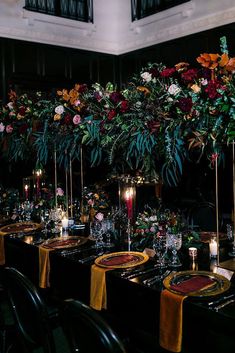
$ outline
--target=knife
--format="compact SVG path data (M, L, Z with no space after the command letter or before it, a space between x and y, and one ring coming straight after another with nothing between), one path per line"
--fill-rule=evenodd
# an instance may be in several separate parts
M211 308L214 307L216 305L225 302L223 301L227 301L227 300L232 298L235 297L235 293L231 293L233 294L222 296L224 297L220 297L219 299L212 301L206 304Z
M230 304L234 303L235 301L235 299L230 299L217 306L213 308L216 312Z

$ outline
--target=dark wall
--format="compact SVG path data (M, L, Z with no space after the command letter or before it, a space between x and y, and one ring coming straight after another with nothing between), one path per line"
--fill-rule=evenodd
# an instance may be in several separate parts
M138 50L119 56L119 81L122 88L134 73L138 73L148 62L162 63L168 66L172 66L179 62L189 62L193 66L197 66L196 57L205 52L210 53L220 53L220 38L226 35L228 46L230 56L235 56L235 24L231 24L195 34L194 34L159 44L139 50Z
M14 88L18 93L27 92L31 90L40 91L50 91L59 88L67 87L70 88L76 83L85 83L98 82L103 85L109 81L117 84L117 56L105 54L43 44L0 38L0 52L1 50L0 65L1 69L0 74L0 97L7 101L7 93L10 88Z

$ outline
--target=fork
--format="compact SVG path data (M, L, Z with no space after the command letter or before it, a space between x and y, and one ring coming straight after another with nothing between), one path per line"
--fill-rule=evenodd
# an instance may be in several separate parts
M166 270L163 274L149 278L143 281L143 285L144 284L148 286L152 286L154 283L162 280L166 277L171 273L171 270Z

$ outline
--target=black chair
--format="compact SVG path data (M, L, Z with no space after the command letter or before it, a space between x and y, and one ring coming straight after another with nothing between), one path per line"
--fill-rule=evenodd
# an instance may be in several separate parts
M9 302L16 325L16 329L20 340L20 346L17 353L26 352L30 352L39 347L43 353L56 353L53 331L53 328L55 328L58 317L58 311L53 310L51 315L47 306L36 288L29 279L17 270L13 268L6 267L1 272L1 281L9 299Z
M69 345L72 353L78 352L81 353L127 353L120 339L117 335L104 319L95 311L91 308L77 300L68 300L60 313L60 321Z

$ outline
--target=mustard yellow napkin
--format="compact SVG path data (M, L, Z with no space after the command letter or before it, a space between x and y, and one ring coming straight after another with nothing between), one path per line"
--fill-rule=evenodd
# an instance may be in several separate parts
M0 232L0 265L4 265L5 263L5 254L4 239L4 235L7 235L5 234Z
M50 264L49 253L54 249L44 248L43 246L39 246L39 287L44 288L50 287Z
M160 346L169 351L174 352L181 352L182 340L183 316L183 301L187 296L175 294L166 289L161 292L160 307Z
M93 309L97 310L106 309L107 307L107 299L106 286L106 282L105 275L106 271L111 270L110 268L103 268L93 264L91 268L91 275L90 296L90 305Z

